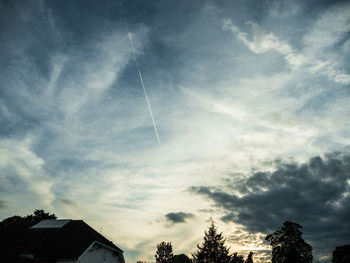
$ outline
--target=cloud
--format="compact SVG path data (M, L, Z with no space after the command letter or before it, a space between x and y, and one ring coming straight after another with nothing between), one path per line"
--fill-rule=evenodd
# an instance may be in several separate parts
M51 186L53 185L53 181L42 168L44 161L30 150L31 146L33 143L33 138L28 137L22 140L14 139L3 139L0 143L0 195L6 196L6 201L7 209L6 214L17 213L16 210L20 206L24 208L27 214L35 209L40 208L49 209L51 208L50 203L54 197L50 190Z
M251 21L245 23L251 26L251 32L252 38L250 41L248 33L241 31L239 27L233 25L232 20L228 19L223 19L223 29L232 31L240 41L244 43L250 50L256 54L263 54L271 51L275 51L282 55L294 71L301 68L308 70L307 71L312 74L319 73L340 84L345 85L350 84L350 76L338 63L343 59L334 55L334 49L338 50L337 46L340 42L344 42L349 39L347 35L350 30L350 5L338 5L328 10L314 22L313 26L307 31L303 37L303 48L296 49L286 41L280 39L272 32L266 33L260 25Z
M0 200L0 209L6 209L7 207L7 202L3 200Z
M59 199L56 201L64 205L75 206L76 204L73 200L66 198L61 198L63 199Z
M0 57L4 64L0 71L0 190L9 208L1 211L3 216L21 213L28 214L35 208L47 208L59 217L83 219L100 229L109 229L107 235L128 251L135 249L149 261L153 259L155 244L165 239L174 242L174 248L190 254L207 226L206 218L216 213L210 210L203 217L183 218L186 223L176 225L165 216L169 211L195 211L208 209L208 202L204 202L201 196L192 196L184 190L193 185L215 185L222 181L222 174L228 171L238 174L245 173L253 167L258 170L263 159L294 156L298 161L325 148L330 151L348 143L349 109L348 89L341 83L346 83L347 65L344 58L350 45L342 36L322 52L325 56L320 56L314 41L305 41L310 50L303 47L305 33L317 29L315 22L328 11L318 9L310 16L302 3L290 2L276 6L272 19L266 11L267 2L233 1L125 1L125 13L135 41L136 52L162 140L162 145L157 145L143 92L131 54L130 46L121 16L119 2L106 0L100 3L79 1L72 3L8 1L1 4L0 29ZM236 33L222 30L222 17L232 18ZM147 225L156 218L162 218L162 224ZM143 239L148 246L138 245ZM311 65L303 60L311 58Z
M278 52L285 57L287 61L293 68L297 68L306 62L305 57L294 50L291 45L284 41L279 40L273 33L266 34L261 27L257 24L251 21L247 22L252 28L252 34L253 38L252 41L248 40L248 34L242 31L237 27L233 25L231 20L223 20L223 28L227 30L231 30L250 50L257 54L262 54L274 50Z
M338 244L349 243L350 227L347 223L350 219L350 154L344 153L325 154L325 157L316 156L304 163L284 162L280 160L275 162L276 168L272 172L259 171L252 174L246 179L239 183L231 181L228 186L232 190L223 190L218 187L193 187L189 190L194 193L205 197L214 202L215 206L223 211L222 221L233 222L243 225L247 231L254 233L269 233L274 230L286 220L291 220L299 223L304 226L305 238L310 241L318 257L328 253Z
M350 7L349 3L344 3L342 4L335 5L325 10L322 15L318 16L313 24L309 29L307 33L303 36L302 40L303 44L307 50L311 53L319 53L316 55L322 55L323 52L328 51L330 47L332 47L338 43L343 41L349 38L348 33L350 30Z
M166 214L166 216L165 216L168 221L174 224L181 223L185 223L187 218L188 219L193 217L195 216L191 213L179 212L173 212Z

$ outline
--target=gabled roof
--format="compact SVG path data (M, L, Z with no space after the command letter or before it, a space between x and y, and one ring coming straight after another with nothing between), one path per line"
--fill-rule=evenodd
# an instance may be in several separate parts
M32 228L60 228L62 227L71 221L73 221L70 219L46 219L42 220L38 223L31 227Z
M21 253L34 255L34 259L56 260L59 259L77 259L95 240L110 247L120 252L124 252L103 236L81 220L71 220L57 223L56 220L48 220L50 221L44 220L28 229L23 238L19 241L18 245L21 249Z

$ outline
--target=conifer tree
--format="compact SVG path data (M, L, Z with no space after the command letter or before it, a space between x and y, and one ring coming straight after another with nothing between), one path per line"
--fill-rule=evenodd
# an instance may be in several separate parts
M245 262L246 263L253 263L253 252L250 252Z
M212 221L211 227L210 225L209 229L205 233L204 240L202 245L197 245L198 250L193 254L192 254L194 262L197 263L230 263L231 257L229 254L229 248L226 247L225 244L226 239L223 237L222 233L217 233L217 229Z
M173 259L173 253L172 246L171 242L166 243L164 241L157 245L157 250L155 255L156 261L156 263L171 263Z

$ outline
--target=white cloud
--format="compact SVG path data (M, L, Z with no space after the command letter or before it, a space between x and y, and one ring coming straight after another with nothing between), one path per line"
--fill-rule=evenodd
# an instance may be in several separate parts
M304 69L313 74L320 73L337 83L345 85L350 84L350 75L339 68L334 60L331 56L327 56L328 49L334 48L334 45L344 37L346 33L350 31L350 9L348 5L334 8L328 11L316 22L311 31L306 34L303 39L304 47L300 50L295 49L285 41L282 41L272 33L265 33L263 29L257 24L250 21L245 24L251 25L252 31L252 40L250 41L246 32L242 32L238 27L233 25L231 20L227 19L223 21L223 29L230 30L253 52L257 54L262 54L273 50L280 53L294 70L300 69Z
M346 35L350 30L350 4L343 4L341 5L336 5L331 8L324 11L317 19L313 25L303 37L303 43L305 47L305 52L314 57L324 56L324 52L328 52L330 48L331 48L346 36Z
M54 196L50 190L53 184L53 180L43 169L44 160L34 154L31 150L34 138L28 137L23 139L6 139L0 141L0 173L1 187L0 187L4 200L9 203L9 209L5 212L8 214L15 213L19 206L27 212L29 213L35 209L42 207L46 209L51 209L51 202L54 198Z
M297 68L302 65L306 63L306 58L302 55L295 51L287 42L279 40L273 33L265 34L262 28L257 24L250 21L246 23L252 26L252 41L248 40L248 34L242 31L237 27L233 25L231 20L224 20L223 25L223 29L230 30L237 35L238 38L252 51L257 54L265 53L273 50L278 52L283 55L286 60L292 68Z

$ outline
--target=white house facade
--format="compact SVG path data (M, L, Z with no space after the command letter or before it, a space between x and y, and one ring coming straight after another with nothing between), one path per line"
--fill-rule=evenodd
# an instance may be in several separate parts
M68 219L62 220L49 219L41 221L37 224L31 227L24 236L23 239L18 242L22 257L34 262L57 263L125 263L123 251L113 243L81 220L72 220Z
M119 252L115 249L97 241L94 241L82 255L78 258L77 263L97 263L101 262L106 263L122 263L120 257Z

